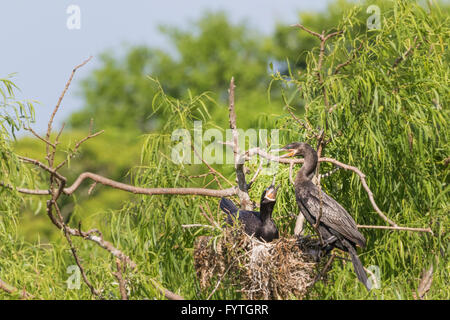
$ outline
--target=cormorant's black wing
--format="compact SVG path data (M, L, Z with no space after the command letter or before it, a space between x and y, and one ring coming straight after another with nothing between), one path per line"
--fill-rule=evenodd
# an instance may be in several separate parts
M222 197L219 205L220 205L221 210L225 212L228 216L229 215L235 216L238 211L238 207L229 199L225 198Z
M358 231L357 226L354 220L346 210L335 200L322 191L322 214L320 222L333 229L341 234L346 238L361 247L364 247L366 241L363 235ZM300 191L301 195L299 198L306 210L308 210L311 215L317 219L320 211L320 204L319 189L311 182L306 189L302 187Z

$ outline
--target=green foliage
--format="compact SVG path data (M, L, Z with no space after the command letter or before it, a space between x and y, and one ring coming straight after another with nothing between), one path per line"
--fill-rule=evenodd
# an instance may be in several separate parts
M217 128L222 131L227 128L226 89L232 74L237 79L236 102L239 128L281 129L281 143L304 141L316 145L314 135L300 126L282 108L286 106L304 113L301 117L314 131L323 128L330 141L324 154L362 169L380 209L401 226L431 227L434 235L411 232L362 229L369 245L360 254L364 266L378 266L381 277L381 288L367 292L357 280L350 263L335 261L327 283L318 282L308 298L316 299L412 299L423 270L434 264L433 283L426 299L449 299L448 248L449 206L448 168L449 142L449 20L447 7L432 6L430 13L410 1L368 1L359 7L339 0L323 15L301 15L301 23L317 32L343 30L342 34L328 41L322 66L318 71L318 42L302 30L280 26L272 43L247 29L244 25L232 26L222 14L210 14L195 25L192 33L166 27L162 29L172 41L177 52L173 55L153 48L133 48L124 60L107 55L103 57L104 65L84 82L86 108L71 117L73 131L61 138L62 150L69 151L86 133L85 127L92 116L98 129L107 129L105 133L85 143L65 174L71 182L80 172L90 171L143 187L220 187L211 176L199 178L192 177L209 171L203 165L177 165L170 160L171 134L175 129L184 128L193 134L193 120L202 120L204 129ZM182 224L209 224L201 211L210 212L217 222L223 219L216 199L193 196L162 195L129 197L120 192L97 186L92 197L87 197L88 183L72 197L62 199L63 214L73 228L82 220L84 228L99 228L106 238L137 262L139 272L125 272L132 299L161 297L151 279L187 298L204 299L211 293L199 289L193 264L193 243L199 235L220 236L219 232L204 228L183 228ZM88 299L92 295L83 283L80 290L68 290L65 282L70 276L67 269L74 261L63 235L46 220L38 199L20 196L14 191L0 187L0 279L41 298ZM10 121L2 122L0 145L2 159L0 181L21 187L44 188L47 183L40 172L18 162L14 152L42 160L44 145L37 149L35 140L23 139L12 153L10 137L11 123L20 121L20 113L13 112ZM359 224L383 225L355 174L341 170L322 181L323 188L349 211ZM111 272L115 271L114 259L103 249L88 241L73 239L91 282L108 298L119 299L116 281ZM281 165L276 181L281 184L274 217L282 236L291 236L298 210L289 180L289 168ZM381 6L382 29L368 31L366 27L368 3ZM242 296L224 280L212 299L236 299ZM250 196L256 201L272 177L261 175L251 189ZM214 165L215 169L234 182L233 165ZM349 59L353 59L335 75L336 67ZM39 234L41 238L22 239L28 233ZM256 170L258 163L249 163L250 174ZM68 153L59 152L56 162L63 160ZM327 172L332 166L322 163L321 172ZM136 162L141 151L140 165L128 171ZM318 80L317 72L322 72L323 84ZM323 89L327 92L328 104L324 101ZM0 298L11 298L0 290ZM142 140L136 137L143 132L147 133ZM267 103L267 88L272 99ZM277 68L284 60L289 62Z
M341 22L339 29L345 32L326 47L325 59L321 72L324 78L324 83L322 88L316 74L318 66L317 52L309 53L307 72L294 79L275 75L276 79L299 88L298 93L307 106L304 118L315 128L325 128L327 136L334 138L325 150L327 154L344 162L358 167L366 174L369 185L380 208L398 224L412 226L432 226L435 237L412 233L363 230L369 244L363 255L364 265L375 265L380 268L383 284L382 290L373 292L369 296L381 298L411 298L421 271L432 263L438 266L448 280L448 235L444 232L449 223L448 213L449 207L448 167L445 162L449 153L449 109L446 105L449 95L449 18L435 6L429 15L419 6L406 1L398 1L391 4L383 2L381 30L358 32L365 25L365 20L357 18L361 12L355 11ZM324 181L324 188L353 213L359 224L380 224L380 220L371 207L357 177L349 172L342 172ZM320 297L344 298L354 285L348 278L347 267L334 269L336 287L325 286L320 292ZM352 63L334 76L333 72L337 65L347 60L361 44ZM297 140L308 140L307 132L301 132ZM323 88L327 91L329 101L327 106L323 97ZM431 295L437 298L444 292L437 289ZM446 282L435 276L436 281ZM364 298L364 294L353 297ZM410 55L405 55L411 47Z

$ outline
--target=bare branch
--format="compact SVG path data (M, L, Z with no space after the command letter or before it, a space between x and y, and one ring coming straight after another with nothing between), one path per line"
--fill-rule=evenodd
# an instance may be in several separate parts
M323 40L323 35L322 35L307 28L300 24L295 24L291 26L296 27L297 27L307 32L316 37L320 40Z
M192 144L192 149L197 157L206 165L212 174L217 175L223 179L229 184L232 186L233 186L233 182L232 184L231 181L230 181L224 176L219 172L212 167L212 166L208 164L198 152Z
M66 93L71 83L75 73L77 70L89 62L92 58L92 56L74 68L61 94L55 107L48 123L47 133L46 134L46 138L45 138L48 142L50 139L50 135L52 130L52 126L54 118ZM53 160L50 153L49 149L49 145L47 143L46 147L47 159L48 157L49 165L52 166L53 164Z
M239 146L239 135L237 129L236 123L235 100L234 90L235 90L234 78L232 78L230 82L229 95L229 117L230 129L232 130L233 142L233 146L235 165L236 176L238 187L238 194L241 203L241 207L246 210L252 210L253 208L251 200L248 194L248 186L246 182L244 170L244 160L240 153Z
M34 136L42 141L47 144L53 147L54 148L56 148L56 145L42 137L38 134L30 127L25 127L24 129L31 132Z
M55 169L50 168L39 161L37 160L21 156L18 156L19 159L25 162L31 163L41 168L55 176L60 180L63 181L67 181L67 179L63 176L58 173Z
M119 259L116 259L116 263L117 271L112 274L117 278L119 285L119 289L121 296L122 300L128 300L127 292L125 282L123 278L122 272L122 267L121 263Z
M71 237L68 231L67 225L65 224L61 213L59 207L56 202L57 201L52 200L47 202L48 207L49 206L54 206L58 215L60 223L63 228L64 234L67 241L70 247L73 256L82 276L83 280L89 288L91 292L94 296L99 296L100 293L95 289L88 279L85 272L77 253L76 249L72 242Z
M215 226L200 224L184 224L180 226L183 226L181 227L186 229L189 228L193 228L198 227L209 228L216 229L216 227Z
M184 298L164 288L157 282L153 279L150 279L150 280L153 284L167 299L172 300L184 300Z
M94 134L90 134L86 137L79 141L75 146L73 151L68 157L69 159L73 157L76 153L81 144L88 140L101 134L105 131L103 130L100 131ZM68 159L66 159L63 161L58 165L57 165L55 170L58 170L67 163Z
M72 194L80 185L85 179L92 179L98 183L118 189L136 194L156 195L167 194L190 195L197 195L215 197L224 197L234 195L238 192L235 187L220 190L200 188L147 188L137 187L112 180L96 174L88 172L83 172L69 188L64 189L64 193L68 195Z
M404 231L423 232L427 232L433 234L431 228L415 228L409 227L391 226L387 226L369 225L357 225L358 228L374 229L378 229L395 230L399 231L403 230Z

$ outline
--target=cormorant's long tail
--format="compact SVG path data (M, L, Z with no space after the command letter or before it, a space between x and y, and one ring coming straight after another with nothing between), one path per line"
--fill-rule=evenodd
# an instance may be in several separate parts
M342 242L348 250L349 254L350 254L353 266L358 279L364 284L366 288L370 291L372 287L372 283L370 282L364 269L363 265L358 256L355 247L350 243L346 240L342 240Z
M238 208L230 199L224 198L222 197L220 202L220 206L221 210L225 212L228 215L236 216L236 212L237 213L239 209Z

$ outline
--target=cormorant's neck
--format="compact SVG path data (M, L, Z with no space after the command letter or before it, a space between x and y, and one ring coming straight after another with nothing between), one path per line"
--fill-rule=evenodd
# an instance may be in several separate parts
M263 222L271 219L272 214L275 203L274 201L271 201L267 203L262 202L260 208L260 213L261 219Z
M311 180L315 172L316 166L317 166L318 158L316 151L311 147L307 146L304 152L301 154L304 158L304 163L302 167L298 172L296 177L295 182L301 182L307 180Z

